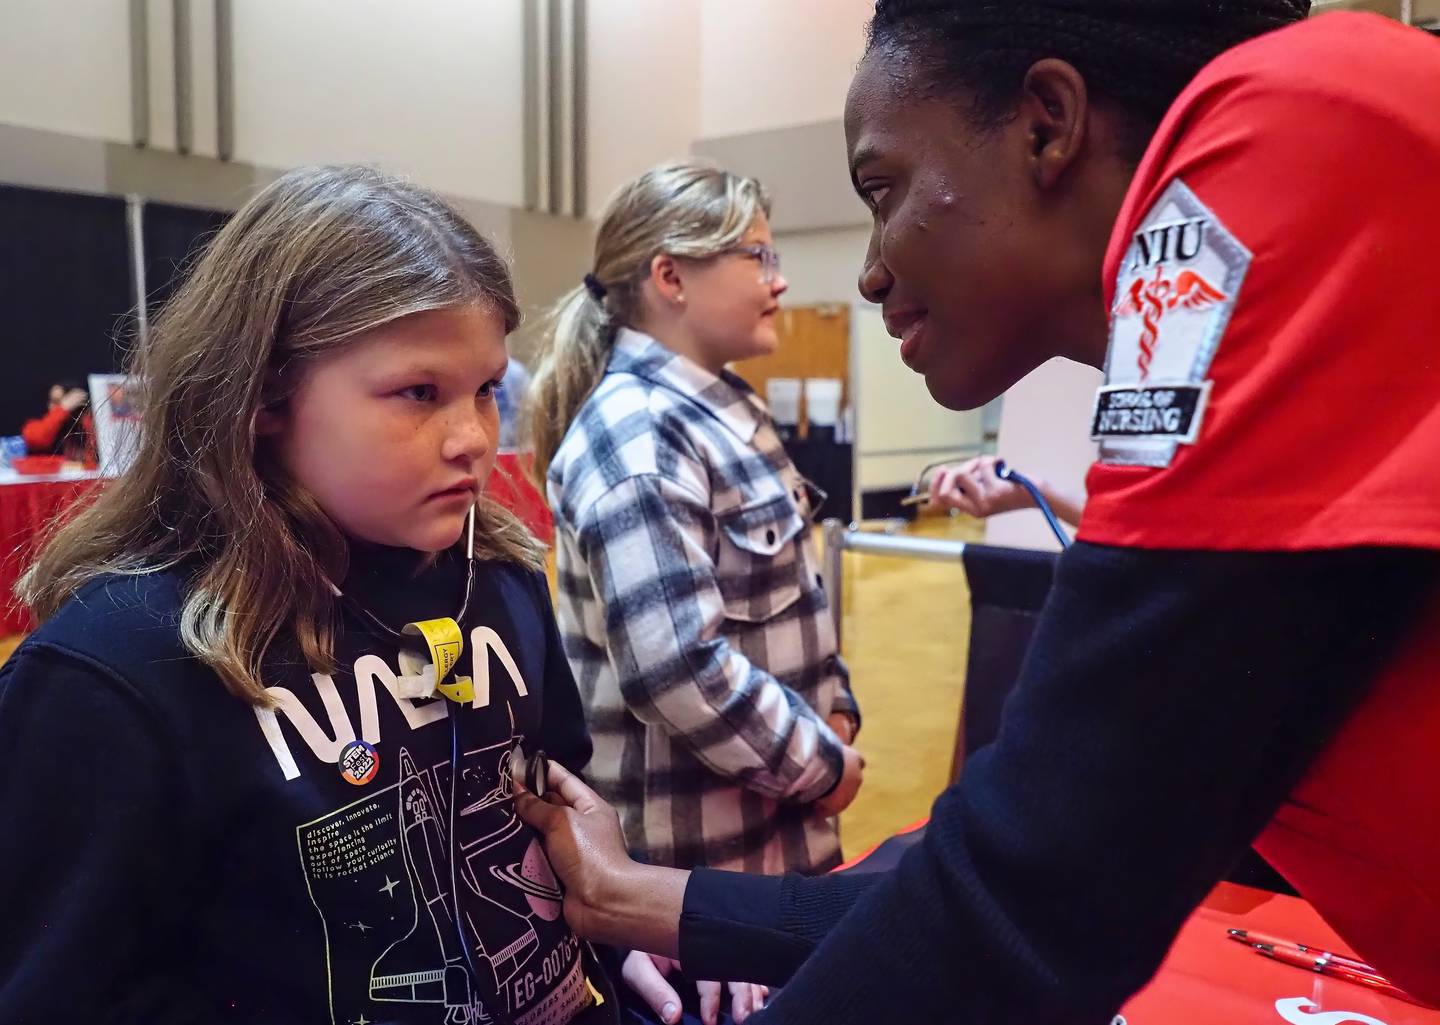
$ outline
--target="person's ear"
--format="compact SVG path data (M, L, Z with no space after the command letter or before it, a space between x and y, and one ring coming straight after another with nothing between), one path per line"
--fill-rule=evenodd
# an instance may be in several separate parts
M1060 183L1079 157L1085 144L1089 112L1088 88L1082 74L1072 65L1056 58L1046 58L1033 65L1027 73L1022 88L1018 115L1030 142L1029 160L1036 185L1045 190L1053 189Z
M285 406L282 402L273 405L262 407L255 413L252 424L252 431L256 437L267 437L280 434L284 429L286 420L285 413Z
M657 295L665 302L681 306L685 303L685 282L681 266L675 258L667 254L659 254L652 259L650 270L650 281Z

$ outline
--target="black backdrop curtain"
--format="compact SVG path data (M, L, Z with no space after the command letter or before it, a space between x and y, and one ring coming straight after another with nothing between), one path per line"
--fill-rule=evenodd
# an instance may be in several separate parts
M230 214L202 208L147 202L142 209L142 225L145 254L147 306L152 319L183 280L186 272L209 239L228 221Z
M19 433L24 421L44 414L49 386L59 380L76 379L83 384L88 374L119 371L135 338L134 295L125 199L0 185L0 301L5 315L0 334L4 362L0 380L0 435ZM147 306L151 319L173 293L201 248L231 215L210 209L149 202L142 207L141 228L144 241Z
M0 186L0 309L3 313L3 370L0 374L0 434L18 434L24 421L44 414L49 386L62 378L84 379L89 373L114 371L120 361L120 346L132 331L132 296L126 227L126 202L118 198Z

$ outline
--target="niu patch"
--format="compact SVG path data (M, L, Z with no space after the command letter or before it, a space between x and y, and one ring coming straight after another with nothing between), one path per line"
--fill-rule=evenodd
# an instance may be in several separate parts
M1174 180L1139 226L1121 264L1111 322L1105 385L1098 391L1091 434L1100 444L1099 461L1113 464L1161 467L1170 465L1179 444L1193 444L1198 436L1210 392L1209 369L1231 317L1253 256L1182 181Z

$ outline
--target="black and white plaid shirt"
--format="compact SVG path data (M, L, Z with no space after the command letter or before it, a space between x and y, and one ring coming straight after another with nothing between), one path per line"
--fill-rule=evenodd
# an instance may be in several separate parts
M733 374L716 376L637 331L622 330L603 380L582 408L549 468L548 491L555 517L560 623L565 647L585 702L595 750L587 775L598 791L618 809L630 848L653 863L683 867L704 866L767 873L826 871L841 861L837 826L812 804L834 786L841 771L841 741L824 720L834 710L858 716L828 610L810 529L813 491L790 463L761 400Z

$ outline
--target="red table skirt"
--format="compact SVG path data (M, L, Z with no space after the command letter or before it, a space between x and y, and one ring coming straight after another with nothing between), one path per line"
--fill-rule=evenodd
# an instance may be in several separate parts
M13 597L15 584L33 557L37 545L52 522L90 488L99 483L94 480L0 484L0 637L23 633L33 628L34 624L28 613Z
M553 543L554 532L552 515L545 498L530 481L527 474L533 460L531 453L514 453L506 452L499 455L487 488L487 494L499 503L514 512L539 539L547 544Z

